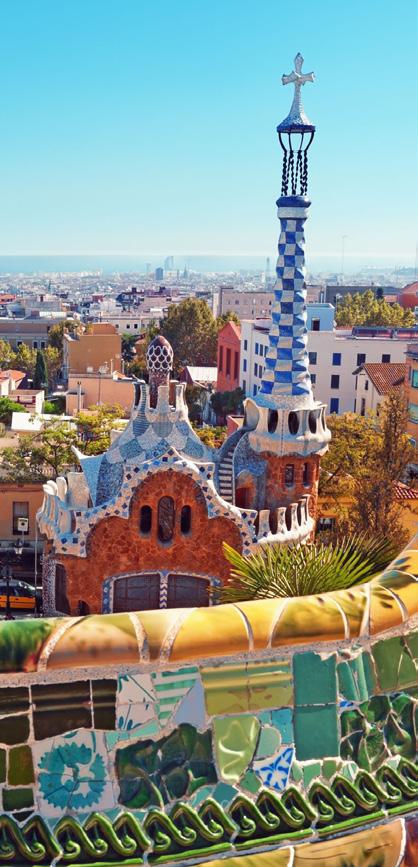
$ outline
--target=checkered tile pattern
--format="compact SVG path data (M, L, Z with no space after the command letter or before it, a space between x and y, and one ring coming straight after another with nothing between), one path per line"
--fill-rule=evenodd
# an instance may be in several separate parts
M307 342L307 325L304 243L304 227L307 203L305 199L300 198L300 208L296 197L282 197L278 202L281 230L278 246L279 254L276 267L277 281L274 289L275 301L272 310L272 324L269 336L269 348L265 361L265 367L260 388L260 394L293 396L302 395L310 395L312 391L308 365ZM287 213L293 216L282 216L281 211Z

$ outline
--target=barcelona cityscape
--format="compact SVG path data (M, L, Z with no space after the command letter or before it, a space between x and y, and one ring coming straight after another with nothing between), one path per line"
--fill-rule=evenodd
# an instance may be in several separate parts
M2 80L0 303L0 866L149 867L418 867L418 122L418 7L413 0L355 0L345 6L325 0L287 4L282 0L214 0L210 5L183 0L61 0L1 0Z

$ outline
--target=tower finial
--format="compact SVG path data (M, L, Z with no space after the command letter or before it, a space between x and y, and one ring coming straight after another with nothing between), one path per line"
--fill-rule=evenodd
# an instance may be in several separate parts
M299 52L294 59L294 70L288 75L282 75L282 85L294 83L294 95L289 114L277 127L279 139L283 152L283 165L281 195L298 195L306 196L308 181L308 162L307 153L315 133L315 127L306 115L302 104L301 89L307 82L314 82L314 72L302 73L303 57Z

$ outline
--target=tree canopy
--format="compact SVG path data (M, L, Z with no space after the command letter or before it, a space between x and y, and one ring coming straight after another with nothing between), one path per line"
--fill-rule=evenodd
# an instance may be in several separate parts
M337 305L335 316L337 326L351 327L356 325L373 326L406 327L415 325L415 316L413 311L409 309L404 309L398 304L390 304L381 297L376 297L372 289L362 293L348 293Z
M35 481L45 481L49 478L54 478L64 473L77 464L77 459L72 449L73 445L85 454L89 455L101 453L110 446L110 430L118 427L115 421L123 416L123 409L119 406L102 405L90 408L91 412L82 412L74 417L74 423L70 423L59 418L52 420L38 432L22 435L16 447L7 447L0 450L0 462L2 466L2 474L7 480L16 482Z
M215 365L217 357L217 335L218 331L216 321L209 307L205 301L193 298L189 298L176 305L169 306L168 313L161 326L161 333L171 344L174 354L174 366L177 373L187 365Z
M76 333L81 333L83 330L83 325L79 320L67 319L51 327L48 336L48 342L49 346L56 349L61 353L63 349L63 337L65 331L71 334Z
M407 404L403 394L394 390L385 398L379 418L374 416L364 417L349 413L329 418L328 423L332 433L332 438L329 449L321 461L320 494L334 505L341 529L385 535L401 546L407 539L401 520L402 508L396 498L395 483L404 477L407 466L413 459L414 450L406 434ZM349 499L349 505L341 503L341 497Z
M13 412L26 412L25 408L19 403L13 400L7 396L2 396L0 399L0 422L8 426L10 426Z

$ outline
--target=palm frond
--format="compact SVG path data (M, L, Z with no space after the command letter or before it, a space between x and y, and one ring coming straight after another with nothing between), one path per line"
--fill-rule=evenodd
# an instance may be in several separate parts
M233 602L258 599L301 596L348 588L356 584L365 582L388 565L398 552L393 543L379 536L367 537L365 533L348 536L339 543L332 545L319 542L298 547L266 545L263 550L249 556L242 555L227 544L223 545L224 554L231 566L230 578L225 586L216 591L221 602Z

